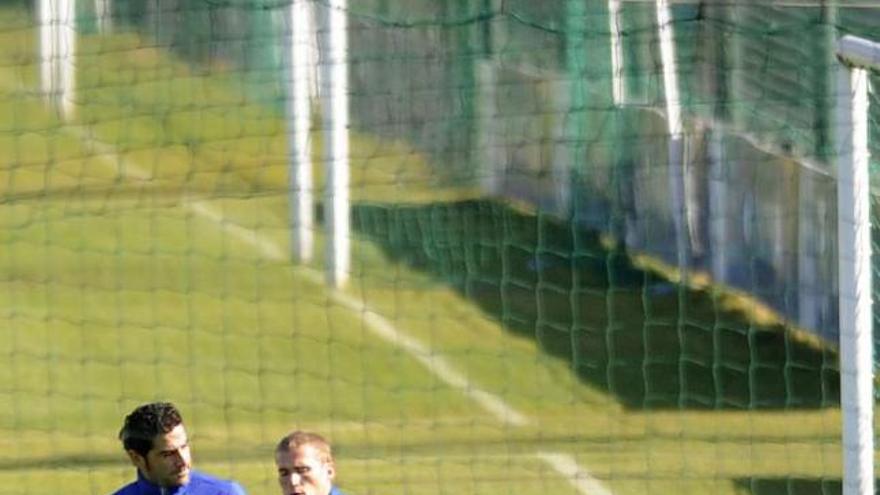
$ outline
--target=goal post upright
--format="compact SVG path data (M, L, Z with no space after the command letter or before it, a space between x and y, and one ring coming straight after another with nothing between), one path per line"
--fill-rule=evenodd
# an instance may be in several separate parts
M868 69L880 69L880 44L852 36L846 36L838 41L837 54L841 63L838 69L836 145L838 177L839 308L841 401L843 428L843 495L872 495L874 491L872 316L870 212L868 129Z

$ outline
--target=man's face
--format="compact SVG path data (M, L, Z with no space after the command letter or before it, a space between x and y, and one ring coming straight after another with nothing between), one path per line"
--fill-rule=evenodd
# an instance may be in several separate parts
M331 491L335 470L332 462L325 461L319 451L310 445L303 445L297 448L293 447L288 451L282 451L276 452L276 462L282 495L328 495Z
M129 455L133 463L147 479L162 487L172 487L184 485L189 482L191 465L190 449L186 432L184 426L180 424L166 434L157 435L153 441L153 447L145 457L133 451L129 451Z

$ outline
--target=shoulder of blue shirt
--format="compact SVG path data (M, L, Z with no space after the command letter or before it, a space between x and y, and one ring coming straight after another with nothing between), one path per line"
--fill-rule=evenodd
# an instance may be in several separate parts
M211 475L197 471L193 471L191 476L187 494L192 495L247 495L242 486L236 482L231 480L221 479Z
M189 482L182 490L178 489L172 492L173 495L180 492L188 495L246 495L245 491L241 485L234 481L222 479L199 471L193 470L191 473ZM138 472L138 479L116 491L113 495L157 495L161 493L159 487L150 482L145 479Z

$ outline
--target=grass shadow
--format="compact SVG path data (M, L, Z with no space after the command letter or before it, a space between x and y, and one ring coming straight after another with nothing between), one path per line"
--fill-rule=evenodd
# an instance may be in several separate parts
M827 407L839 403L839 375L836 352L806 339L798 339L781 324L756 323L741 309L724 304L718 290L683 287L636 265L625 250L605 248L597 232L579 229L548 216L526 214L494 201L474 200L422 205L361 204L353 207L353 227L363 236L380 246L391 259L428 273L450 285L515 334L535 339L546 353L567 360L581 379L611 394L631 409L787 409Z
M763 478L749 477L734 480L737 493L752 495L776 495L780 494L791 495L840 495L842 491L842 483L840 479L806 478Z

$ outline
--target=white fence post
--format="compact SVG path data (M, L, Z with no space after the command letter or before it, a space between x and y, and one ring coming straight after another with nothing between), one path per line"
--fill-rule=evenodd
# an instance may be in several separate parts
M56 23L54 12L54 0L40 0L38 5L39 27L40 65L40 89L44 99L48 101L52 101L55 92L54 59L56 57L55 48L55 31L54 27Z
M687 275L689 244L688 239L686 193L684 169L685 143L682 120L680 93L679 93L672 18L668 0L656 0L656 10L660 47L669 139L668 148L668 160L672 213L675 225L676 246L678 266L683 283Z
M498 68L493 58L489 57L478 62L476 71L477 86L479 90L479 115L478 120L479 130L480 168L478 172L479 182L481 189L485 194L492 196L502 193L504 158L499 150L500 144L495 134L498 132L496 115L497 111L496 92L497 83L496 76Z
M290 27L285 30L285 56L287 76L287 90L286 108L289 173L289 206L291 229L291 250L294 261L301 262L311 261L313 254L313 211L314 207L310 133L311 116L310 89L311 40L314 33L309 5L311 0L294 0L289 7L285 24Z
M40 61L40 91L49 106L56 109L62 118L72 117L75 94L76 5L75 0L40 0L38 6Z
M608 0L610 44L611 50L612 84L612 91L614 104L618 106L626 104L625 80L624 71L623 41L620 27L622 19L621 10L621 0Z
M56 34L57 57L55 59L58 65L56 71L58 81L57 85L59 89L58 102L60 113L66 119L73 117L76 86L75 76L76 60L76 0L56 0L58 19Z
M344 287L348 281L350 265L349 138L347 43L346 0L329 0L324 8L326 22L325 41L322 52L324 56L321 62L323 89L322 93L325 137L325 153L326 181L324 209L328 236L327 251L327 282L334 287Z
M105 33L109 31L112 25L112 6L110 0L94 0L94 6L97 28L100 33Z

